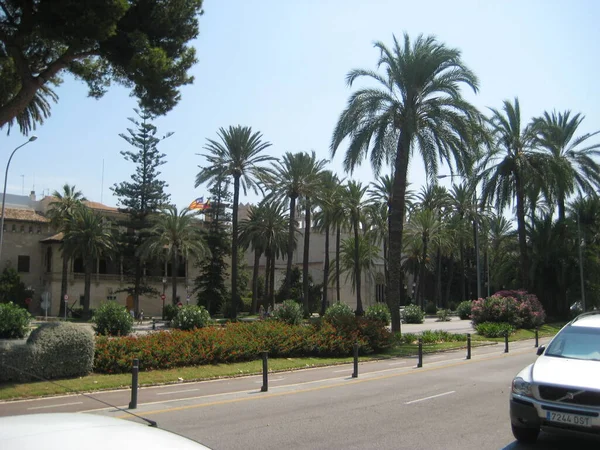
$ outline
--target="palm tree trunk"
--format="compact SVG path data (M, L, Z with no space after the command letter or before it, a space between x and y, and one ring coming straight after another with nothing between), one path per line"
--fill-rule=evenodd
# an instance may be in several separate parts
M270 284L271 282L270 303L273 309L275 305L275 269L276 257L274 253L271 259L271 269Z
M526 237L525 212L524 203L524 192L520 176L520 174L515 174L516 196L517 216L518 234L520 257L520 275L522 287L527 290L529 286L529 270L528 253Z
M388 242L387 238L383 238L383 251L384 273L384 282L387 286L387 284L389 277L388 255ZM384 302L386 301L384 296Z
M90 312L91 290L91 280L92 276L93 262L90 258L86 258L85 266L84 283L84 294L83 315L85 319L90 319Z
M401 286L403 282L403 272L401 264L405 208L405 198L407 183L407 174L409 158L410 142L411 140L409 136L405 136L407 132L401 131L397 146L393 185L392 190L392 196L390 204L390 227L389 270L390 274L386 290L386 297L392 317L392 332L396 333L401 331L399 305L403 303Z
M558 218L561 222L565 220L565 198L564 194L560 193L558 197Z
M290 196L290 207L289 218L290 216L288 235L287 258L286 274L285 279L285 284L283 288L284 298L288 298L288 293L290 288L293 254L294 246L294 242L296 223L296 196Z
M441 280L442 276L441 272L442 270L442 259L441 250L438 246L436 257L436 270L435 293L435 301L437 306L443 307L442 302L442 289L441 284L442 284Z
M261 253L259 249L255 248L254 264L253 268L252 289L252 302L250 312L251 316L252 315L256 314L258 301L258 282L259 266Z
M271 264L271 260L270 251L267 249L265 252L266 259L265 270L265 289L263 301L263 306L266 308L269 303L270 299L270 288L271 284L270 281L271 269L270 271Z
M330 230L329 223L327 223L325 227L325 252L324 259L323 282L323 287L321 311L321 317L325 314L326 309L328 305L328 297L329 275L330 264L329 251L330 238L329 234Z
M178 258L179 257L178 252L177 246L174 246L172 258L171 257L172 273L171 277L172 285L172 303L177 305L177 283L178 267L179 263Z
M356 296L357 304L355 312L356 316L362 316L364 313L362 302L362 294L361 290L362 286L361 274L361 270L359 258L360 258L359 241L359 224L358 217L355 217L353 221L354 235L354 254L355 276L355 280Z
M309 317L311 313L309 302L309 259L310 241L311 209L310 200L307 196L306 200L305 215L304 246L303 257L303 304L305 317Z
M427 238L423 238L423 249L422 258L420 266L419 283L419 296L421 308L425 308L424 295L424 289L425 269L428 247L428 242Z
M68 278L69 258L65 254L63 249L62 256L62 266L61 289L61 293L59 301L60 305L60 309L59 314L60 317L64 317L65 309L65 304L64 299L67 294L68 288Z
M450 295L454 272L454 261L452 257L450 257L448 263L448 281L446 287L445 300L444 304L447 306L449 304L450 300Z
M466 293L465 282L466 284L465 263L465 253L462 239L461 237L460 244L460 258L461 272L460 277L461 297L461 301L463 301L467 300Z
M337 303L340 303L341 299L340 276L340 259L341 237L341 224L338 223L336 233L336 299Z
M238 211L240 182L240 175L236 174L234 177L234 189L232 215L232 241L231 264L231 277L232 275L231 284L232 287L231 292L232 297L231 300L232 307L231 316L231 320L235 321L237 317L238 299Z

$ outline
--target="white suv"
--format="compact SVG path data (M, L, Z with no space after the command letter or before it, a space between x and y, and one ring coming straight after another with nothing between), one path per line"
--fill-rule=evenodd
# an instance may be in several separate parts
M540 346L537 353L539 357L535 362L522 370L513 380L510 401L510 415L513 434L518 441L525 443L535 442L541 429L559 429L591 436L600 436L600 310L580 315L560 330L547 347Z

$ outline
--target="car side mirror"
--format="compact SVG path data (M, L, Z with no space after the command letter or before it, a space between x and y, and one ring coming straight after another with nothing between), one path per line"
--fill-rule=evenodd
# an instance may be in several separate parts
M542 345L537 348L537 352L536 352L538 356L542 355L544 352L546 348L545 345Z

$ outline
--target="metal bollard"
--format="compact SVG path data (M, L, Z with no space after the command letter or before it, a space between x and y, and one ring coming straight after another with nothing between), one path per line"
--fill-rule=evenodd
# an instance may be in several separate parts
M264 351L266 352L262 352L263 377L263 384L261 388L261 392L267 392L268 390L268 352Z
M508 332L504 334L505 340L505 348L504 353L508 353L509 351L509 347Z
M417 367L420 368L423 366L423 351L422 344L423 346L422 338L419 338L418 341L418 360Z
M359 344L355 343L353 347L354 363L354 370L352 374L352 378L357 378L358 376L358 360Z
M538 348L539 346L539 338L538 329L536 326L535 331L535 348Z
M137 409L138 385L139 359L133 359L132 374L132 383L131 400L129 404L129 409Z
M469 333L467 333L467 352L466 359L469 360L471 359L471 334Z
M152 322L152 330L156 330L156 321L153 317Z

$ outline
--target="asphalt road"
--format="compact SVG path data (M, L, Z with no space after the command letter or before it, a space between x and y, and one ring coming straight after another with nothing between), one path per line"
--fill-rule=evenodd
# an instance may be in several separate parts
M194 439L216 450L257 448L264 449L449 449L481 450L488 449L516 450L531 448L552 450L598 448L599 444L542 434L538 446L524 447L514 443L508 420L508 392L511 379L523 367L536 359L531 340L512 344L510 354L504 354L502 345L474 349L472 361L464 360L464 351L426 356L423 368L415 368L415 359L403 359L360 364L359 379L350 378L351 366L342 366L270 375L270 392L260 393L261 377L248 377L232 380L185 384L140 390L140 405L135 413L156 420L160 427ZM81 402L82 396L69 396L42 400L0 403L1 415L85 410L90 404ZM94 405L95 413L125 418L126 414L113 408L97 409L102 405ZM96 394L103 399L124 400L128 395L127 391Z

